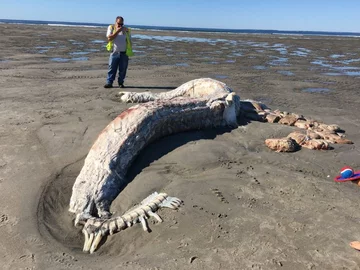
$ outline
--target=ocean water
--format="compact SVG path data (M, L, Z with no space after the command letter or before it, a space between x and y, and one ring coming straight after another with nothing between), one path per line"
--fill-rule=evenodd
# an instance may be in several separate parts
M128 26L134 29L148 30L165 31L205 32L237 33L248 34L263 34L286 35L318 35L325 36L345 36L360 37L360 33L350 32L336 32L314 31L295 31L273 30L242 29L226 29L204 28L173 27L161 26L130 25ZM88 23L70 22L48 21L24 20L0 19L0 23L23 24L46 25L58 26L97 27L107 27L110 23L107 24L103 23Z

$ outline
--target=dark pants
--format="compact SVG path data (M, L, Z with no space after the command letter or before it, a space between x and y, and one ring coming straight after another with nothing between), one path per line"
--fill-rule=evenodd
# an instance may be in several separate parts
M127 70L129 57L124 53L126 52L117 53L119 52L115 52L110 54L109 61L109 66L107 80L107 84L111 84L112 85L116 77L117 69L119 69L118 83L121 84L124 82Z

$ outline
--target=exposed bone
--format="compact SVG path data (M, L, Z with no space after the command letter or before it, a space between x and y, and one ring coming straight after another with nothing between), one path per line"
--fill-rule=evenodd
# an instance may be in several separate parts
M219 81L209 78L203 78L201 79L196 79L183 84L174 90L160 93L144 92L139 93L135 92L119 92L118 96L122 102L141 103L157 100L167 100L172 99L178 97L203 98L207 98L213 95L216 95L220 93L229 93L233 92L230 88L223 83Z
M149 216L153 217L160 223L164 222L163 221L161 217L156 213L150 211L148 212Z
M324 139L328 143L342 143L351 144L352 141L343 138L345 135L334 133L339 131L343 132L338 125L328 125L311 119L307 119L302 115L297 114L279 110L271 111L265 104L251 100L241 100L241 107L242 115L248 119L262 122L267 121L271 123L277 122L281 124L298 127L304 129L313 129L315 132L309 132L306 138L307 140L314 139ZM322 148L331 149L327 146L318 146L323 144L319 142L312 142L304 146L313 149ZM150 94L152 96L159 98L169 98L170 95L163 93L158 94ZM145 93L129 93L128 96L137 96L141 95L148 96L149 92ZM190 90L184 93L184 96L192 94ZM173 90L171 96L175 93L180 94L180 91ZM125 102L125 96L121 99ZM142 102L142 98L141 98L137 101ZM334 134L336 135L329 135Z
M101 231L98 231L96 234L96 236L91 246L90 251L91 254L96 250L102 238L102 236L103 236Z
M122 93L120 99L133 102L155 101L133 106L122 113L104 129L90 150L83 167L74 184L70 204L69 211L76 214L75 225L84 224L84 234L85 238L84 251L94 252L103 236L117 232L140 222L145 226L145 219L152 216L161 221L160 217L154 213L159 207L167 207L173 209L177 209L182 201L163 194L159 194L145 202L137 208L127 212L121 217L111 218L110 207L112 202L117 196L126 182L126 173L132 162L143 148L151 142L164 136L179 132L214 127L220 127L224 126L237 127L237 117L240 113L240 98L226 84L208 78L191 81L182 85L175 90L160 94L144 93Z
M89 250L91 248L88 245L89 241L90 243L93 241L90 242L89 239L90 236L86 229L83 229L82 231L83 233L85 238L84 243L83 251L85 252Z
M85 252L89 252L93 241L94 239L94 233L88 234L86 230L84 229L83 228L83 232L85 235L85 240L83 250Z
M333 143L343 143L350 144L353 142L343 138L339 135L338 137L327 134L329 132L334 134L337 131L342 131L338 125L327 125L311 119L306 119L303 115L277 110L271 112L265 104L251 100L240 100L242 115L249 119L262 122L267 121L270 123L277 123L298 127L304 129L314 129L315 132L309 132L307 139L324 139L328 142ZM177 96L195 96L189 87L190 84L197 86L199 81L194 80L172 91L157 94L149 92L142 93L128 92L121 92L121 100L125 102L145 102L149 100L162 99L168 99ZM313 142L303 146L312 149L322 148L331 149L327 146L319 146L323 144L319 142ZM213 79L206 79L210 85L212 83ZM204 90L199 91L203 96L206 91ZM204 83L202 86L206 87ZM218 86L211 88L214 89Z
M273 122L290 125L296 125L301 128L312 129L311 134L315 134L327 140L313 140L309 135L292 134L304 147L312 149L330 149L327 141L344 143L349 141L334 132L341 131L337 125L327 125L311 120L306 120L303 116L278 110L271 112L266 105L253 101L241 101L239 96L223 83L209 78L190 81L171 91L156 94L149 92L142 93L126 92L119 92L120 100L126 102L149 102L145 104L133 106L122 113L104 129L89 152L82 169L74 184L69 210L76 214L75 225L84 224L83 232L85 238L84 251L92 253L97 249L103 237L119 232L140 222L144 231L149 230L146 219L153 216L158 222L162 222L161 217L155 212L162 207L177 209L180 205L182 200L162 194L154 193L120 217L110 218L110 205L119 193L126 182L125 176L132 162L140 151L151 142L163 136L187 130L226 126L237 127L237 117L241 114L255 120ZM299 144L292 138L268 139L265 142L268 147L279 152L293 152L300 148Z
M116 198L122 184L126 182L125 177L127 170L138 153L149 143L161 137L174 133L195 129L226 126L236 127L237 123L236 117L239 113L239 97L233 93L228 94L229 88L224 85L221 89L219 83L220 94L202 99L178 98L164 101L160 100L137 105L130 108L122 113L104 129L89 152L82 169L74 184L70 204L69 211L80 214L79 220L87 220L83 217L93 216L95 212L101 217L106 217L110 215L109 209L112 201ZM199 89L203 91L198 82ZM209 84L207 79L204 84Z
M139 219L142 225L144 231L149 231L148 225L146 219L142 216L140 216Z
M108 219L104 219L94 218L88 219L83 229L83 233L85 237L85 241L83 251L93 253L97 248L103 237L107 235L116 233L134 225L138 222L140 222L144 231L150 231L146 220L148 216L156 218L160 223L162 220L155 212L160 208L165 207L169 207L176 210L182 202L179 198L171 197L164 193L159 194L155 192L142 201L140 204L134 207L121 216ZM123 224L129 224L126 226Z

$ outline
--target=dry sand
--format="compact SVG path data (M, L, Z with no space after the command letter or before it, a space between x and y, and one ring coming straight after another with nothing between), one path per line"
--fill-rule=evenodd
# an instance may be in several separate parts
M183 199L184 204L179 211L160 210L164 223L151 225L152 233L144 233L139 225L113 236L93 255L82 254L83 237L79 229L72 226L74 216L67 211L72 186L90 147L102 129L121 112L132 105L117 102L115 96L119 88L104 89L108 56L99 40L104 40L105 29L0 24L0 205L0 269L359 269L360 254L349 247L349 241L360 240L359 187L351 182L335 183L332 179L345 164L360 170L359 78L355 76L332 76L323 73L337 72L345 66L360 67L359 38L299 36L148 32L133 31L136 56L131 59L126 84L130 91L166 91L194 78L211 77L225 82L243 98L262 100L270 107L303 114L330 124L337 124L346 130L347 137L354 141L354 145L335 145L332 151L313 151L305 149L295 153L274 153L264 146L264 139L286 135L295 128L280 125L252 122L231 131L215 130L188 132L167 137L151 145L143 151L134 164L129 174L131 182L113 203L111 211L120 214L155 190ZM87 57L85 61L56 62L49 59ZM140 35L156 35L158 39L140 39L135 36ZM305 88L327 88L321 92L305 92ZM193 37L192 42L180 37ZM176 35L179 39L163 37ZM77 53L91 50L90 54ZM338 68L331 68L325 64L331 64ZM216 42L217 37L226 40Z

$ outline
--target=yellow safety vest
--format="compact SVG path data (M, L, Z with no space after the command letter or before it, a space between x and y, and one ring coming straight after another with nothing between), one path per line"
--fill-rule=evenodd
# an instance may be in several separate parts
M134 56L134 54L132 50L132 45L131 41L130 36L131 29L129 27L128 30L126 33L126 55L130 57L133 56ZM113 50L113 40L112 40L108 42L106 46L108 52ZM112 27L112 32L114 28L114 25L109 25Z

